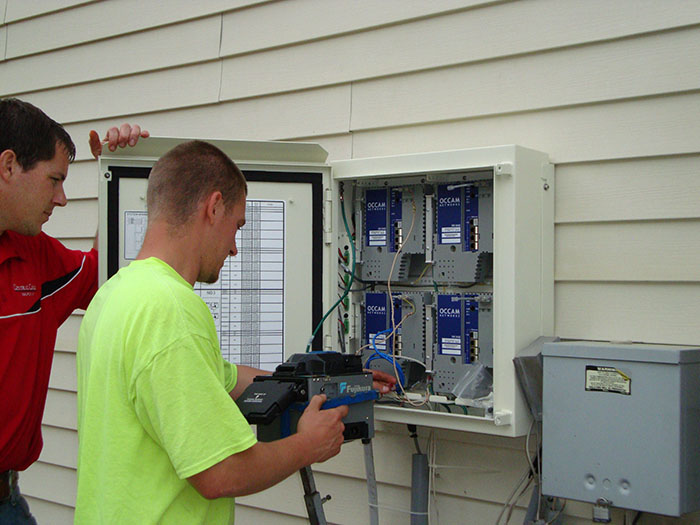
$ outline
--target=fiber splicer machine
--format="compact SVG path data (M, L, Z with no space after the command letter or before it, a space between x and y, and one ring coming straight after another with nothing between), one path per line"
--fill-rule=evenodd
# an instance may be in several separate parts
M346 442L360 438L371 453L371 439L374 435L373 403L379 396L373 388L372 374L363 370L361 357L337 352L311 352L304 354L294 354L284 363L280 364L272 375L255 377L253 382L241 395L236 402L249 423L257 425L257 436L259 441L268 442L287 437L295 432L299 418L313 396L319 394L326 394L327 400L321 408L326 409L344 405L349 407L348 415L342 420L345 426L344 437ZM331 497L322 498L316 490L311 467L300 470L305 493L304 497L311 524L326 524L322 504Z

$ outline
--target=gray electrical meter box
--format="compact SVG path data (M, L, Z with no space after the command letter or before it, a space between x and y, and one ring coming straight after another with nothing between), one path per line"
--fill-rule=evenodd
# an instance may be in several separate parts
M653 513L676 516L700 509L700 348L642 344L615 344L595 342L559 342L545 344L543 351L543 493L552 496L591 502L603 499L607 505Z

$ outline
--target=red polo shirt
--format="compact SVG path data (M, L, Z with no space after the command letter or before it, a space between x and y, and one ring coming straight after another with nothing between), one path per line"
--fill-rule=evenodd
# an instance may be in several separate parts
M38 459L42 447L41 424L46 398L57 330L76 308L86 308L97 289L97 251L84 252L65 248L61 243L44 233L30 237L7 231L0 235L0 471L25 469Z

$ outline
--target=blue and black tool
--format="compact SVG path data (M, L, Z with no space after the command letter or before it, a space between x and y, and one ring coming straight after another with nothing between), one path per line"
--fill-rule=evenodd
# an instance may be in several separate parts
M372 385L372 374L363 370L361 357L337 352L312 352L292 355L285 363L280 364L271 376L257 376L236 402L249 423L257 425L258 441L271 441L289 436L295 432L299 418L313 396L319 394L326 394L327 400L321 408L326 409L344 405L349 405L349 413L343 420L345 426L344 437L346 441L357 439L370 439L374 436L373 402L379 397Z

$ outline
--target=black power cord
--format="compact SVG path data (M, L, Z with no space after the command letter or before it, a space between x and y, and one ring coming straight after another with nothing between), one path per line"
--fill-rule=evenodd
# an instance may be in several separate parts
M417 430L417 426L412 424L407 424L407 426L409 433L409 437L411 437L414 441L415 446L418 454L422 454L419 443L418 439Z

